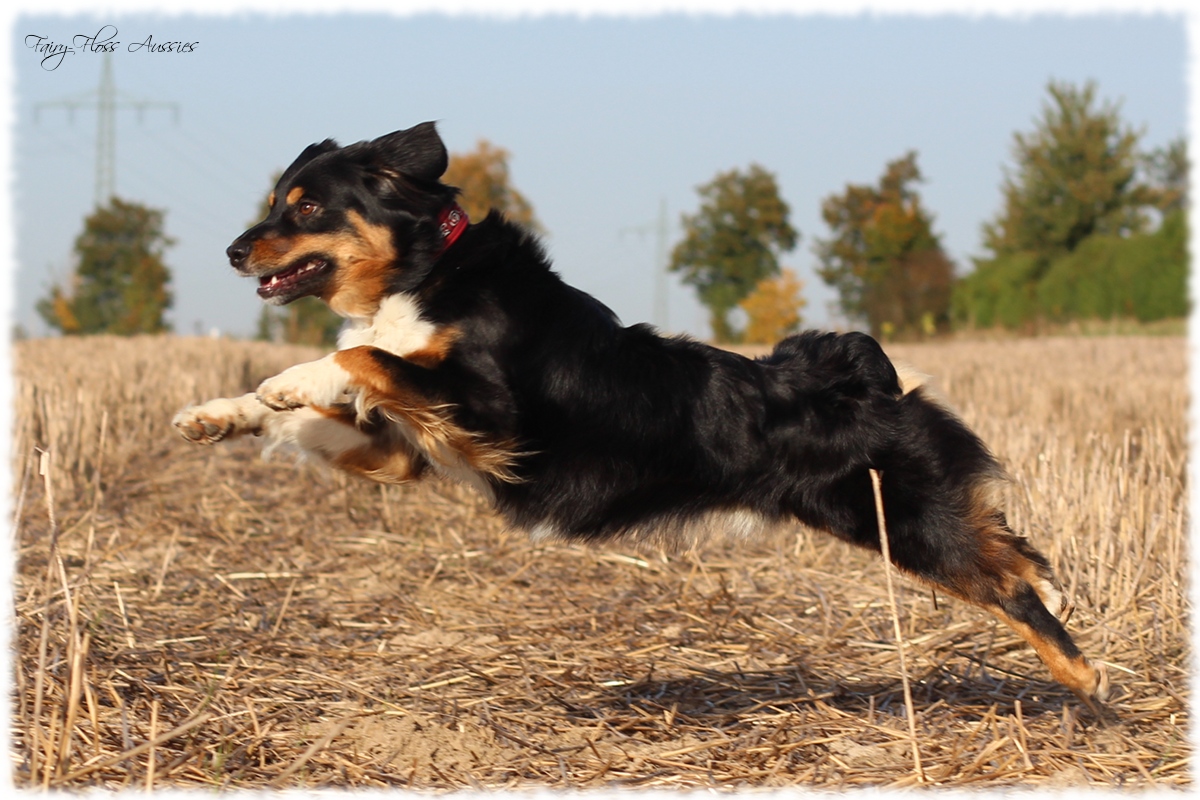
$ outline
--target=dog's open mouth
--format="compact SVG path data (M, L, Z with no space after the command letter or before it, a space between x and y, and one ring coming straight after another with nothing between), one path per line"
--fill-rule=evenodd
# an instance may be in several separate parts
M269 275L260 276L257 292L263 299L293 299L307 293L313 282L318 279L323 278L330 268L330 261L320 257L313 257L302 260L279 272Z

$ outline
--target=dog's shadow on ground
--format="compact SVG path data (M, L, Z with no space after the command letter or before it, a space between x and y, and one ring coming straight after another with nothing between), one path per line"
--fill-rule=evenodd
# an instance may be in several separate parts
M829 713L841 712L865 720L879 715L904 717L905 713L902 682L899 676L890 681L856 681L843 676L816 673L799 664L771 671L702 671L686 677L656 678L652 675L621 686L607 687L577 707L567 703L569 712L588 716L625 715L649 715L686 718L705 725L723 726L749 717L760 711L795 711L807 706ZM916 714L935 705L952 711L959 720L973 722L998 714L1013 714L1014 704L1011 691L998 691L1001 682L985 677L963 677L940 671L911 686ZM1063 704L1075 698L1070 692L1054 684L1037 682L1021 703L1025 717L1062 714Z

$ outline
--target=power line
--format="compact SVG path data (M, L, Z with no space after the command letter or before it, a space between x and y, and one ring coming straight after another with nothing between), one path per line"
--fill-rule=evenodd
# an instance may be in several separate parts
M243 171L237 170L226 162L212 158L212 153L199 146L196 139L187 135L185 128L180 127L177 132L185 142L198 152L193 154L187 149L181 148L165 137L151 130L144 131L148 140L162 148L166 155L194 170L199 176L213 184L233 197L246 197L248 214L256 207L250 204L251 199L255 200L267 192L267 175L260 181L253 183L247 179ZM237 179L230 179L232 174Z
M97 113L95 205L99 207L115 195L116 173L116 130L115 121L117 109L130 108L137 110L140 122L147 109L168 108L172 110L175 123L179 122L179 104L172 102L151 100L129 96L117 90L113 76L110 53L104 53L99 88L95 90L53 101L34 104L34 119L36 124L43 108L65 108L72 122L77 108L95 108Z

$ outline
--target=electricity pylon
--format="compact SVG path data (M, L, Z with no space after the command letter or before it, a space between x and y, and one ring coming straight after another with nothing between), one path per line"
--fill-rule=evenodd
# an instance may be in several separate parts
M43 108L65 108L73 122L75 109L96 107L97 113L95 204L97 208L115 194L116 174L116 111L121 108L135 108L141 121L147 108L171 108L176 125L179 119L179 107L177 103L136 98L117 91L114 81L110 53L104 53L99 89L59 100L36 104L34 108L35 124Z

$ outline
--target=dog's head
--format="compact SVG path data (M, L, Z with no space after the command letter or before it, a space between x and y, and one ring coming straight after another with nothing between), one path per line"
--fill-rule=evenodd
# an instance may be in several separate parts
M457 190L439 183L448 163L447 153L433 122L340 148L332 139L310 146L285 170L270 195L268 217L238 237L226 251L232 265L242 274L259 278L258 294L269 303L284 304L311 294L324 300L335 312L348 317L369 317L385 295L415 287L430 271L443 246L437 216L453 203Z

